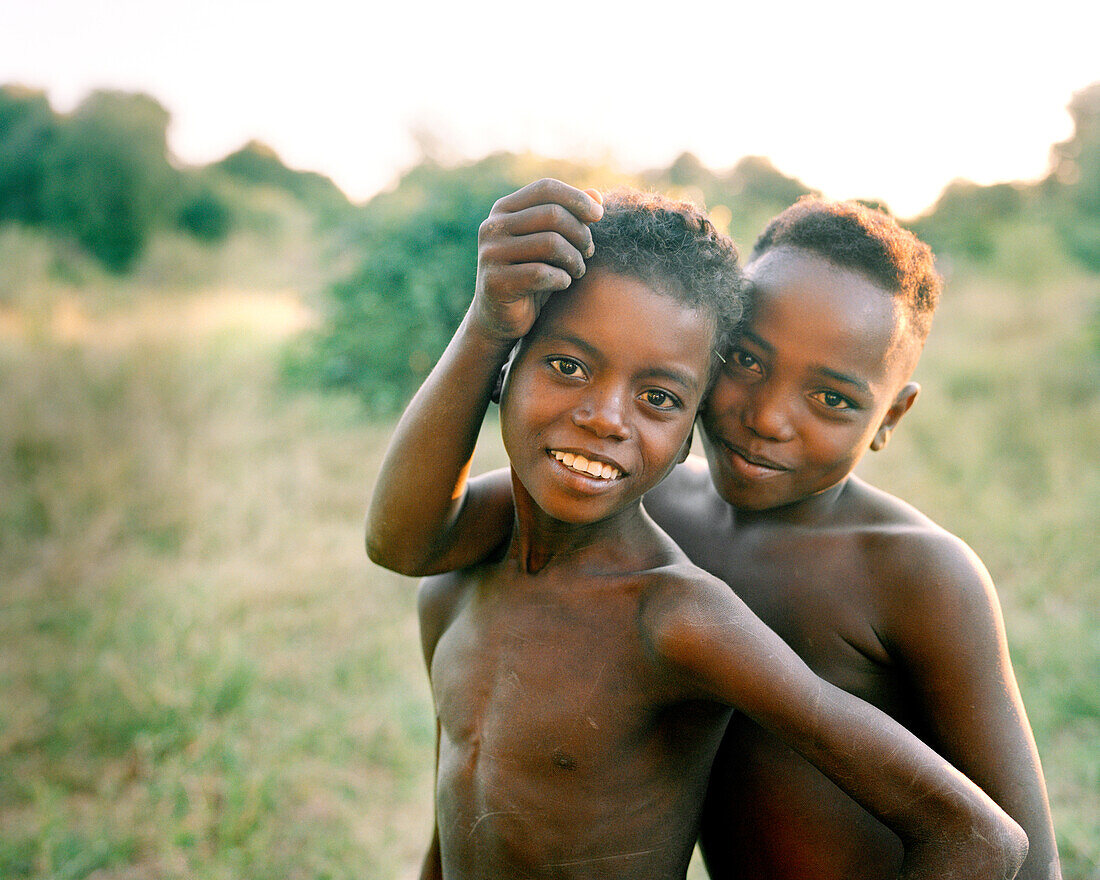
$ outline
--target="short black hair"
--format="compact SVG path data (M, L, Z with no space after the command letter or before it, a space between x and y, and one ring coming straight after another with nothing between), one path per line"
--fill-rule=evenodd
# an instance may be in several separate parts
M805 196L775 217L756 241L749 259L750 263L768 251L780 247L792 247L812 252L839 267L859 272L878 286L900 298L910 314L914 337L922 343L927 337L942 288L942 279L936 271L932 249L885 212L854 201L831 201L813 196Z
M715 350L723 355L744 311L747 293L747 287L733 240L718 230L701 209L691 203L648 192L619 187L605 195L603 218L590 226L596 253L585 263L588 271L600 268L648 283L662 282L669 295L691 307L707 309L716 316Z

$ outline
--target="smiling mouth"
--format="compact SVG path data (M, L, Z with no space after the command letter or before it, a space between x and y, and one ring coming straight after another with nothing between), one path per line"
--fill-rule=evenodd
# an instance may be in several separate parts
M551 449L547 451L550 456L575 471L597 479L612 481L623 475L619 468L609 463L587 458L583 455Z

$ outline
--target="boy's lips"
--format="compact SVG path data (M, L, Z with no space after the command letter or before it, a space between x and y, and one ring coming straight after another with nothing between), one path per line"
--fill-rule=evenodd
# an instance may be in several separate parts
M765 456L747 450L724 440L723 444L729 452L733 455L735 463L743 463L754 469L758 469L764 472L781 472L790 470L790 468Z
M556 449L547 449L548 455L574 471L598 479L612 481L622 476L625 472L621 465L606 458L572 450Z

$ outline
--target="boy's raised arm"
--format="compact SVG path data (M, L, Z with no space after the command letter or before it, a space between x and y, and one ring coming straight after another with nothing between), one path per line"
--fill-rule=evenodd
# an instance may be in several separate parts
M665 600L655 604L649 622L657 654L669 661L699 697L717 699L740 710L793 747L902 838L905 853L899 880L1012 880L1027 852L1027 837L1018 825L981 789L888 715L853 695L818 678L781 638L765 626L724 584L715 580L694 591L686 603L672 589Z
M373 491L366 527L367 553L374 562L408 575L426 575L472 564L488 556L507 534L512 518L510 486L502 480L487 481L481 491L469 492L467 484L470 460L483 418L512 347L531 328L545 299L582 276L593 247L588 225L603 215L598 193L582 191L556 180L543 179L499 200L479 229L478 268L473 302L450 344L405 411L392 436Z

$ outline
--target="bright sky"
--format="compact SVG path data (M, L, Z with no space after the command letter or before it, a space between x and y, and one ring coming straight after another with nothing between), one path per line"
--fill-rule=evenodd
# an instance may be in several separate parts
M1065 107L1074 92L1100 78L1100 3L1065 0L1026 3L925 0L918 2L759 2L748 8L728 0L651 5L640 2L481 0L461 2L302 0L293 4L269 0L0 0L0 81L44 88L59 111L67 111L93 87L148 91L172 112L171 146L185 162L203 163L220 158L253 137L272 145L290 166L327 173L356 200L388 186L419 157L415 131L430 132L445 158L478 158L497 148L592 159L609 157L630 169L665 165L688 149L714 170L725 170L746 154L767 155L783 171L834 197L878 197L907 217L929 206L951 179L961 177L983 183L1037 178L1045 173L1050 146L1073 131Z

